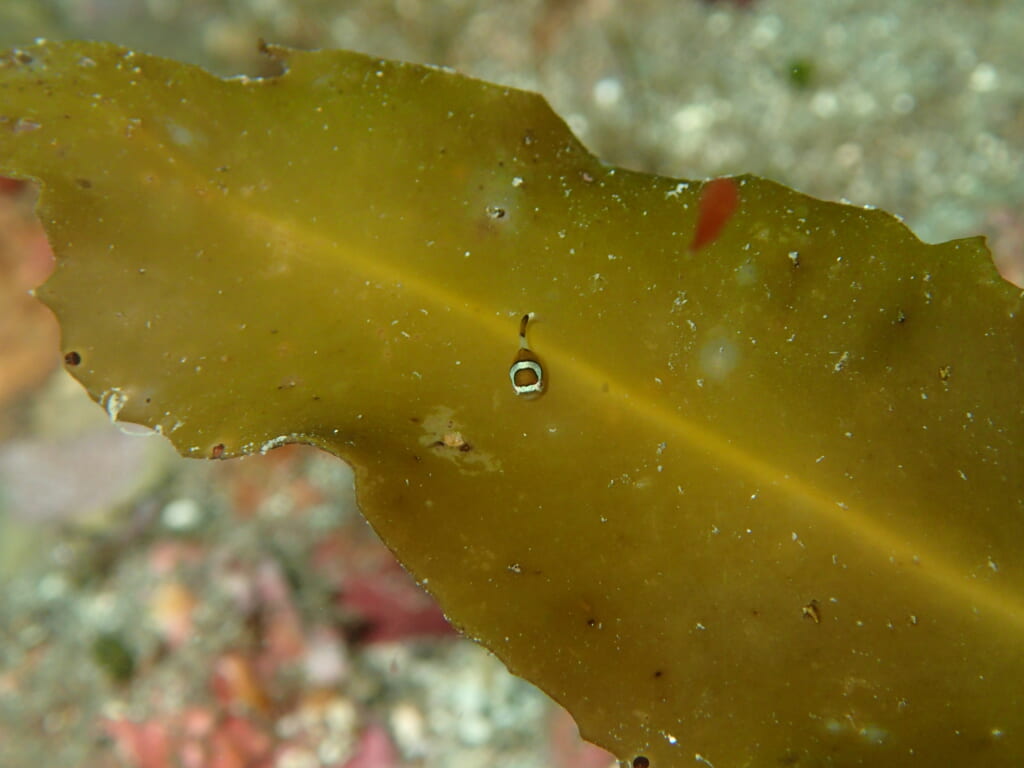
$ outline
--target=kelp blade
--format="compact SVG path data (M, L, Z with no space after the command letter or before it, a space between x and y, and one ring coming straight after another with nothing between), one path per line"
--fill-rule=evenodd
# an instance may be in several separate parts
M585 735L628 761L642 754L655 766L1017 765L1024 759L1022 545L1021 297L996 274L980 239L925 246L888 214L818 201L753 176L731 180L730 209L708 224L706 185L607 168L585 150L540 97L432 69L346 53L271 50L287 71L276 78L222 80L189 66L95 43L44 43L7 54L0 65L0 173L41 181L40 211L60 265L40 294L60 318L68 368L114 417L158 428L185 456L229 457L296 440L319 445L354 464L360 507L380 534L463 630L570 709ZM517 400L508 380L522 314L536 312L528 337L549 379L543 398Z

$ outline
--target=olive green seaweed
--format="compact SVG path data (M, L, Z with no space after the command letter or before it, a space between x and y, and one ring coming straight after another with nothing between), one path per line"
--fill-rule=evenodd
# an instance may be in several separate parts
M60 319L68 368L114 418L150 425L189 457L230 457L296 441L316 444L354 465L360 508L404 564L440 602L452 622L571 710L585 736L629 762L642 754L654 766L1014 766L1024 764L1024 508L1021 293L999 277L980 238L926 246L888 213L819 201L760 178L736 177L737 206L719 232L696 237L706 185L609 168L589 154L539 96L428 68L339 51L268 50L286 70L278 77L219 79L199 69L103 43L45 43L6 53L0 61L0 173L41 182L39 213L58 259L57 273L38 293ZM536 400L516 397L509 379L522 315L532 312L528 344L543 365L548 390Z

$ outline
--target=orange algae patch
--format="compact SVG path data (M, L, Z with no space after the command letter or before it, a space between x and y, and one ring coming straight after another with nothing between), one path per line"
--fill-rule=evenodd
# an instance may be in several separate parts
M690 246L690 251L696 251L716 240L726 224L736 211L739 201L739 186L733 178L719 178L707 182L703 187L698 205L698 216L694 236Z

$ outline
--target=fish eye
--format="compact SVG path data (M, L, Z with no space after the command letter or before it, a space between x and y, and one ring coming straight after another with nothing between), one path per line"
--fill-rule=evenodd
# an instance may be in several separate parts
M528 313L522 317L519 334L520 340L520 347L509 370L509 375L515 395L530 398L536 397L543 393L545 385L543 367L536 355L527 347L526 334L527 326L534 314Z

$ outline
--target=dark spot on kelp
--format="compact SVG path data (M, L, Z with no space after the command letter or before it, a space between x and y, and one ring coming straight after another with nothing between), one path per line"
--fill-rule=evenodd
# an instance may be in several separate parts
M81 178L76 178L75 183L79 188L84 189L92 189L92 183L89 179Z
M633 768L649 768L650 764L649 759L644 756L636 756L632 762Z
M211 454L211 458L216 459L221 459L225 451L225 446L223 443L219 443L212 448Z
M81 358L80 354L76 351L70 351L64 355L64 361L66 365L71 366L78 366L81 362Z

